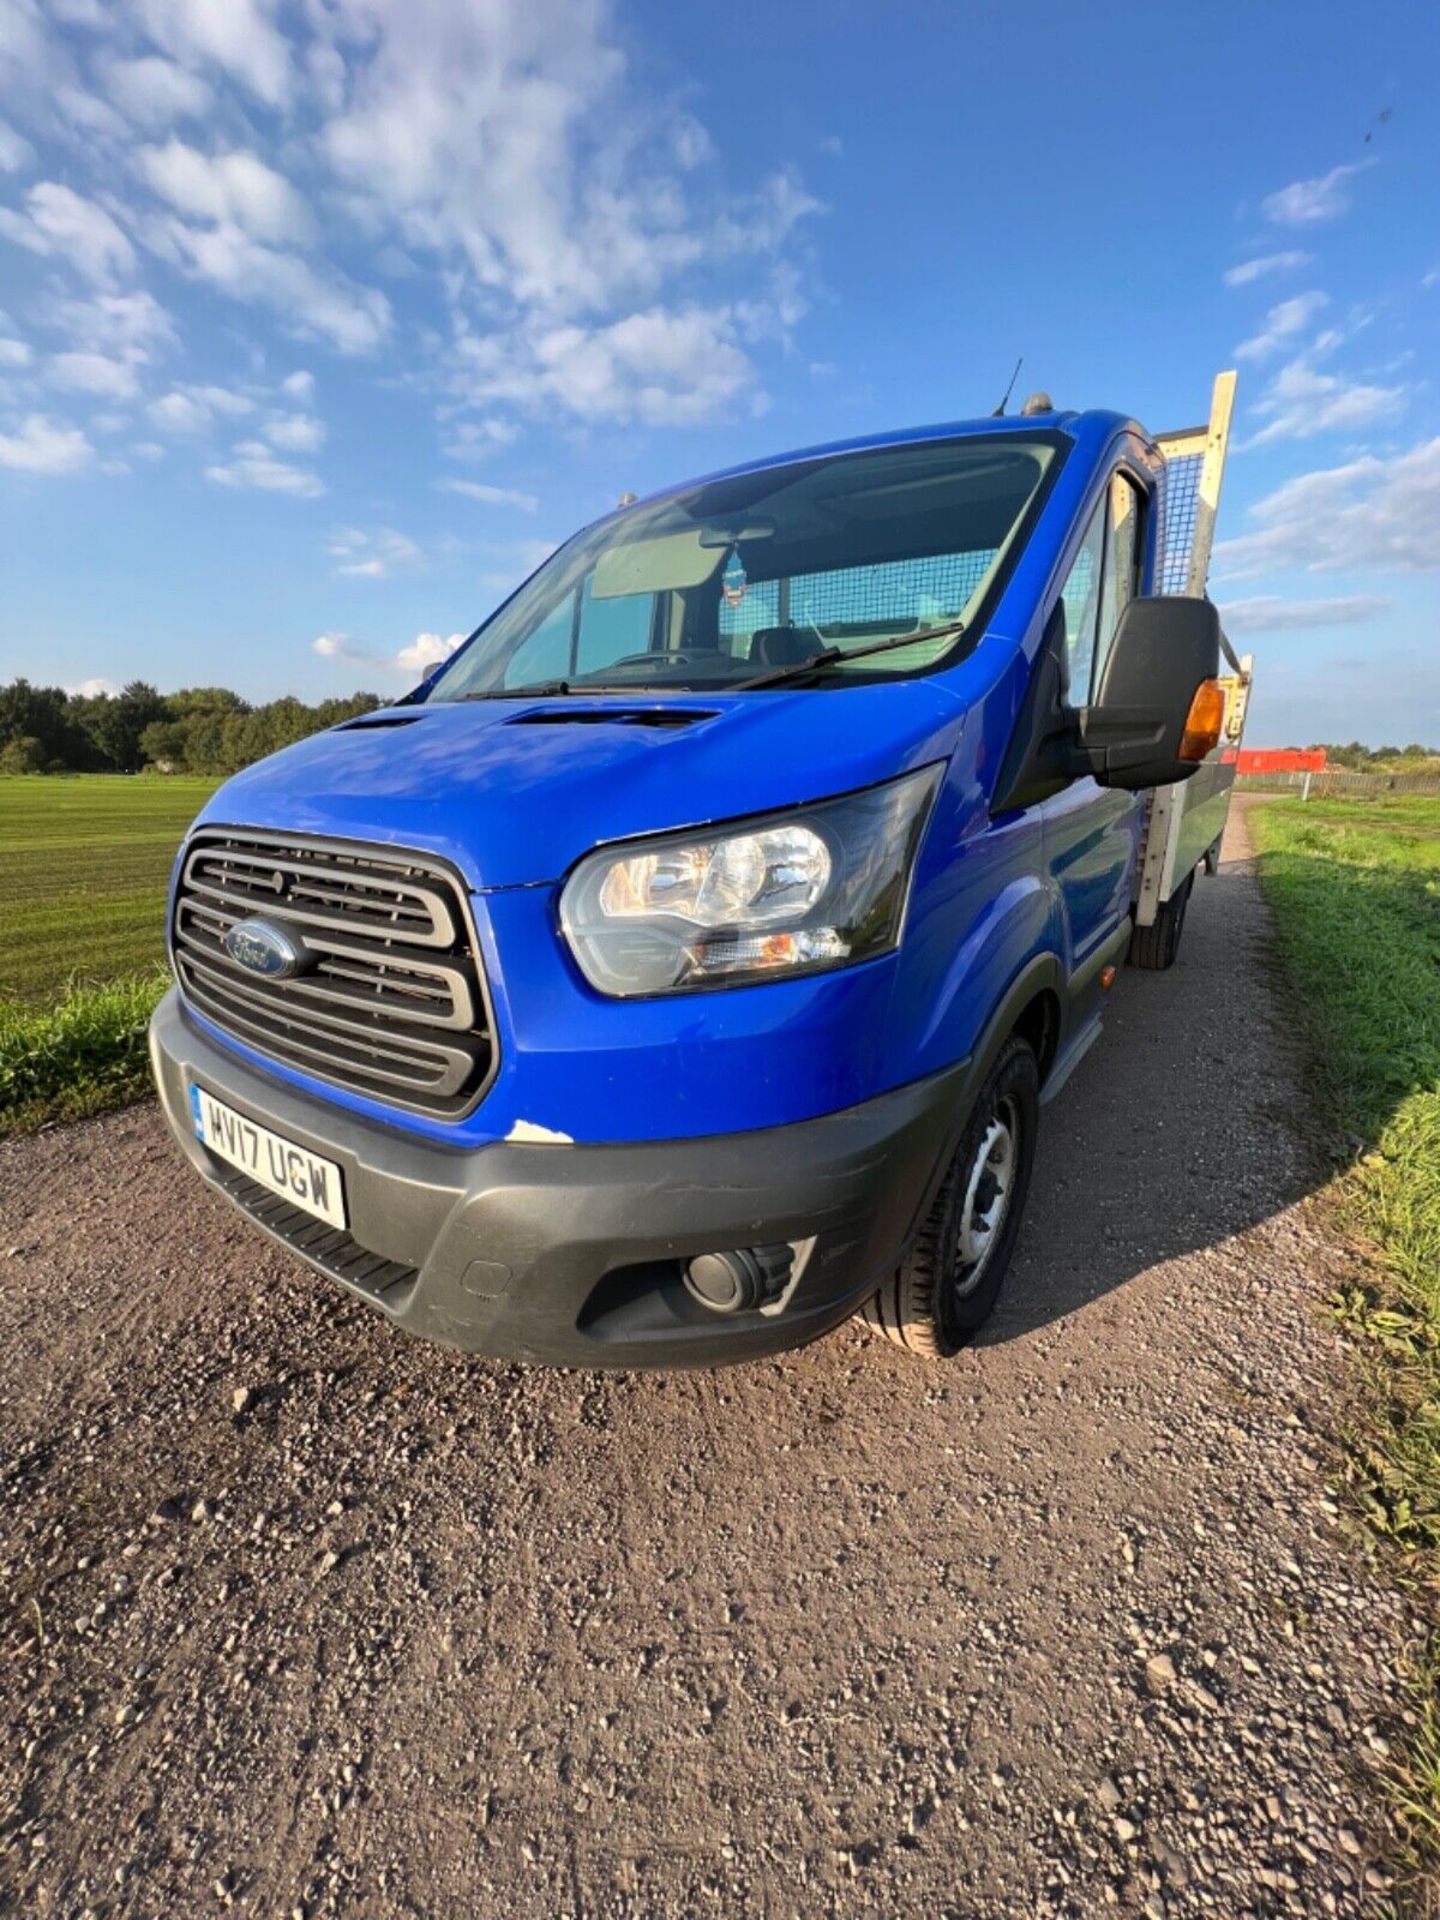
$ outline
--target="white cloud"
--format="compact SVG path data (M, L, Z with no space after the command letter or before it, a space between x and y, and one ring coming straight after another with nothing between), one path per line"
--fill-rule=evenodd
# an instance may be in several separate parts
M29 365L33 357L30 347L20 339L0 336L0 368L15 370Z
M1267 314L1261 331L1234 348L1238 358L1263 358L1293 341L1329 303L1329 296L1319 291L1312 291L1291 298L1272 307Z
M303 415L286 415L271 420L261 430L272 445L290 452L314 452L322 446L326 437L326 429L323 422L316 418Z
M211 112L214 100L213 90L201 76L157 55L131 59L113 59L102 63L101 72L107 96L133 121L148 128L163 128L182 118L198 118Z
M1302 631L1322 627L1337 627L1361 624L1379 617L1390 610L1393 602L1375 596L1363 595L1307 600L1294 600L1271 594L1222 603L1219 610L1227 631L1234 634L1265 631Z
M112 352L144 362L150 359L155 351L178 344L178 336L172 318L147 290L120 293L99 292L87 298L61 300L53 310L58 325L77 348L92 352Z
M381 578L396 569L417 564L423 557L419 545L408 536L392 528L382 527L371 530L343 527L334 531L327 550L336 563L335 573L360 578Z
M1255 530L1216 544L1215 571L1229 578L1244 579L1284 567L1317 572L1354 568L1375 571L1419 572L1440 569L1440 436L1388 459L1367 455L1343 465L1296 476L1251 508L1248 517Z
M254 401L248 396L217 385L191 385L181 390L215 413L232 418L244 416L254 411Z
M165 457L165 448L158 443L151 441L144 441L135 444L130 451L137 457L150 461L159 461Z
M134 367L129 361L95 352L64 352L54 356L49 363L46 376L51 384L64 390L123 400L133 398L139 389Z
M1296 181L1262 200L1261 212L1273 224L1296 226L1316 225L1334 219L1347 212L1351 204L1349 182L1372 162L1364 161L1337 166L1322 176Z
M312 650L321 658L354 666L375 667L385 671L407 674L412 678L425 674L448 658L468 635L459 632L444 638L437 633L425 632L418 634L413 642L399 649L392 655L386 655L357 643L349 634L332 631L318 636L312 643Z
M595 329L575 323L534 331L516 340L470 334L459 342L465 369L460 379L477 399L507 402L533 411L557 404L583 419L641 423L652 426L697 424L719 415L739 396L755 389L757 378L753 363L735 342L731 312L692 308L677 312L654 307Z
M0 234L40 256L60 256L86 279L99 286L110 286L133 273L137 262L132 245L111 214L62 183L45 181L32 186L26 197L26 214L0 207Z
M205 477L215 483L232 488L279 492L306 498L318 497L325 492L324 484L315 474L277 459L264 442L246 441L235 446L230 462L205 467Z
M151 37L189 71L202 64L218 67L268 106L283 105L290 97L292 81L290 56L284 35L276 22L277 0L136 0L136 13Z
M335 71L335 111L321 134L325 153L340 180L412 248L459 256L482 286L503 290L523 303L553 308L601 308L619 287L651 288L671 265L694 257L696 244L668 182L624 177L638 172L646 111L623 96L623 56L602 39L597 5L538 4L483 10L426 0L370 0L364 11L374 39L365 57Z
M1319 372L1303 357L1280 368L1252 412L1267 423L1246 443L1252 447L1288 438L1308 438L1325 431L1356 431L1395 417L1403 408L1407 389L1348 380L1340 375Z
M312 221L305 201L288 180L249 152L237 151L210 157L173 137L165 146L142 148L136 162L138 171L152 190L183 216L233 228L256 241L281 244L307 244L312 237Z
M210 411L177 389L150 403L148 410L151 421L164 431L184 433L199 432L211 423Z
M122 400L135 399L140 389L139 373L152 359L156 350L173 345L177 336L170 316L147 291L122 293L99 292L88 298L60 300L52 310L55 323L71 342L71 349L54 355L46 372L50 383L62 389Z
M18 172L32 163L35 157L33 147L14 128L4 121L0 121L0 172Z
M478 457L516 433L511 411L647 424L692 423L763 405L754 347L785 342L805 307L802 229L821 208L795 172L782 166L737 192L725 184L711 137L658 75L637 75L607 0L21 0L0 0L18 25L0 36L0 88L82 118L57 124L65 179L104 181L92 201L52 179L4 217L0 232L113 289L137 271L137 247L233 301L272 314L286 331L353 355L377 352L394 325L386 294L349 276L350 261L389 262L432 296L456 345L429 356L424 376L453 407L445 439L454 458ZM81 5L101 44L54 30ZM470 391L479 342L483 390ZM480 423L454 419L479 399ZM206 129L180 138L187 117Z
M524 491L461 479L447 478L436 483L440 490L468 497L483 504L510 507L526 512L535 512L540 502L535 495Z
M699 172L711 152L708 137L692 118L633 86L601 5L558 0L483 9L429 0L364 0L365 52L345 42L346 6L330 11L330 106L320 145L352 208L380 237L397 239L412 260L439 260L464 345L453 391L460 395L469 372L470 314L479 312L478 334L496 348L499 400L517 388L519 405L558 405L591 418L692 421L712 417L755 382L755 372L735 342L739 312L726 316L723 339L711 319L706 353L676 362L669 351L680 329L696 325L694 306L661 292L692 269L720 265L761 294L772 259L817 206L793 172L778 172L757 191L737 197L707 191ZM661 366L655 383L627 363L626 328L652 334ZM607 363L625 376L618 401L601 399ZM771 305L794 313L799 299L793 289ZM737 255L763 263L746 270Z
M281 384L282 391L291 398L306 402L311 398L314 392L315 382L313 374L305 370L298 370L285 377Z
M298 331L326 339L343 353L372 353L388 334L391 318L389 303L380 291L362 287L334 271L321 271L293 252L267 246L232 225L198 228L172 218L154 238L162 250L178 264L241 302L268 307Z
M461 460L483 459L492 456L498 449L512 444L518 437L518 428L512 423L499 417L488 417L475 421L462 421L450 427L443 451L447 456Z
M1299 250L1286 250L1246 260L1226 270L1222 276L1225 286L1234 288L1251 284L1262 278L1300 269L1313 263L1313 255Z
M67 85L58 88L55 97L56 104L65 118L91 141L99 145L122 143L130 137L130 129L125 119L106 101L82 87Z
M55 475L75 473L90 465L95 451L82 430L39 414L30 414L21 424L18 432L12 435L0 434L0 467L36 474Z
M411 644L400 649L395 656L394 664L398 669L427 673L448 658L463 642L467 635L458 632L443 639L438 633L421 632Z
M114 697L122 691L118 683L105 676L93 676L73 685L66 686L65 690L67 694L84 698L95 698L103 696Z
M247 396L215 385L181 385L151 403L147 410L154 425L168 432L197 433L210 427L218 416L229 418L243 417L254 410L254 402Z

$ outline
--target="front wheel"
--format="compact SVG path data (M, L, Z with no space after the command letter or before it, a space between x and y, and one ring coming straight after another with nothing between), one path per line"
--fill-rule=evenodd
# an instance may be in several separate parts
M994 1311L1011 1259L1030 1183L1038 1121L1039 1071L1034 1053L1024 1040L1013 1036L1003 1047L980 1092L929 1215L908 1255L862 1310L868 1325L911 1353L930 1359L947 1358L969 1341Z

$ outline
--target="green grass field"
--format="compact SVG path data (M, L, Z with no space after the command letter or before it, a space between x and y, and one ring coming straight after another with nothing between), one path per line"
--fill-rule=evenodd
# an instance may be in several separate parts
M165 901L170 866L185 829L217 783L204 780L77 776L69 777L0 777L0 1136L104 1110L139 1096L148 1086L144 1033L149 1013L163 988Z
M1361 1402L1349 1448L1350 1482L1371 1526L1400 1549L1405 1577L1433 1597L1440 1580L1440 799L1392 797L1377 801L1279 801L1251 810L1250 819L1297 1012L1312 1032L1322 1109L1350 1163L1333 1190L1343 1218L1368 1241L1376 1256L1373 1280L1334 1302L1361 1356ZM1417 1871L1433 1887L1440 1871L1440 1651L1440 1643L1416 1680L1417 1733L1392 1782L1397 1815L1411 1842Z
M163 960L166 886L173 857L187 826L217 783L210 780L97 776L0 778L0 1002L46 1005L72 983L83 986L114 981L153 967Z

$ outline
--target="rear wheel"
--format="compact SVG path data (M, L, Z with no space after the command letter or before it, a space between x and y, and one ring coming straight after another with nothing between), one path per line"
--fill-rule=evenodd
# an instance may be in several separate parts
M1127 957L1129 965L1144 970L1165 970L1173 965L1177 957L1187 909L1194 882L1193 871L1160 908L1153 923L1146 927L1136 927L1132 933Z
M928 1218L906 1258L861 1311L870 1326L913 1354L933 1359L950 1357L980 1329L996 1305L1011 1259L1030 1182L1038 1119L1039 1071L1033 1050L1018 1036L1007 1041L980 1092Z

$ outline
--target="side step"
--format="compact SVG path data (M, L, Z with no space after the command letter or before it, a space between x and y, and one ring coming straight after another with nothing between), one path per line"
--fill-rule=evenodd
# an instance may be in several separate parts
M1040 1093L1040 1104L1042 1108L1048 1105L1056 1098L1087 1053L1100 1037L1104 1026L1098 1011L1088 1024L1073 1037L1052 1068Z

